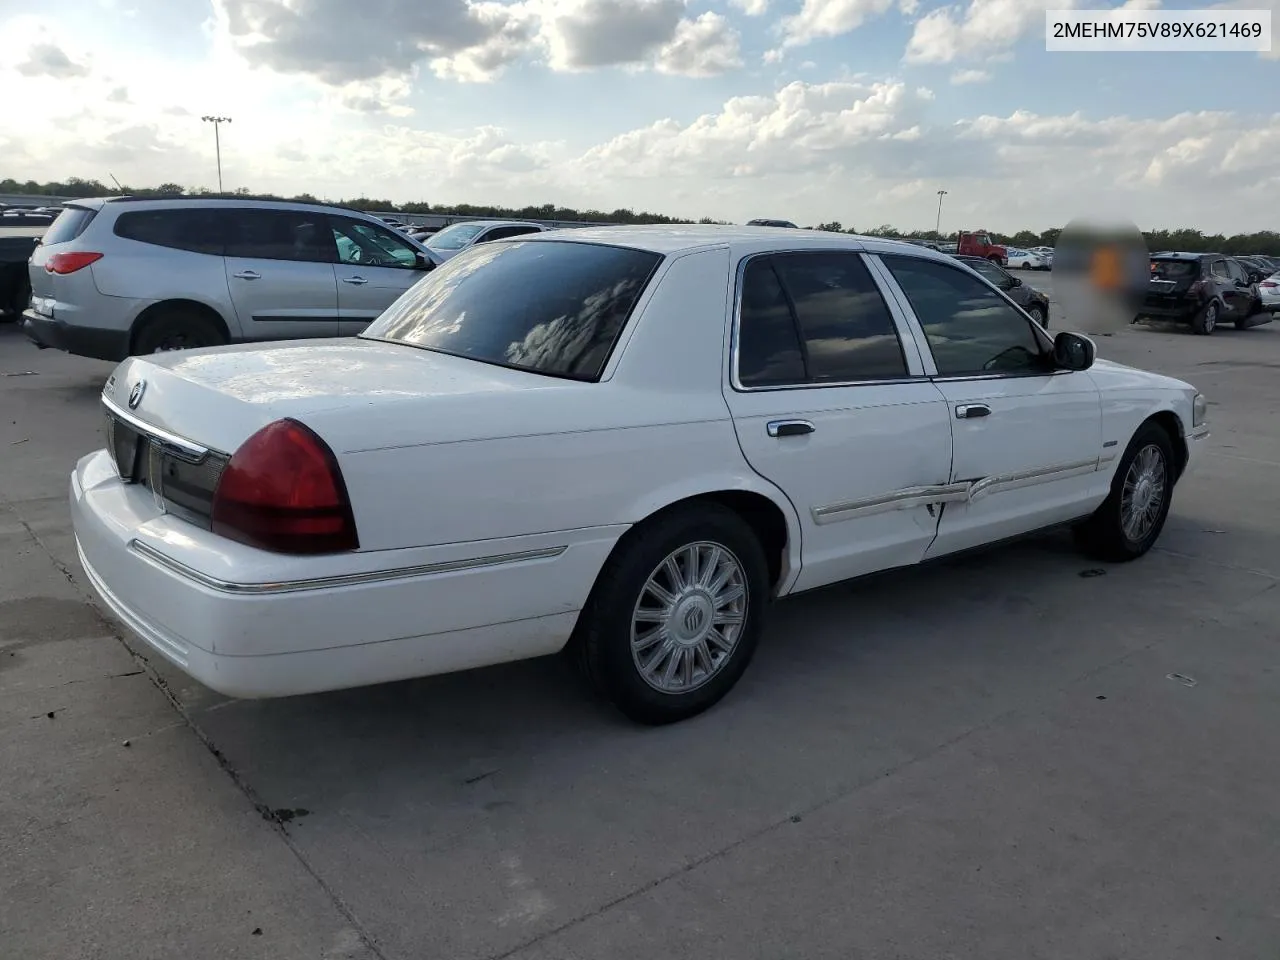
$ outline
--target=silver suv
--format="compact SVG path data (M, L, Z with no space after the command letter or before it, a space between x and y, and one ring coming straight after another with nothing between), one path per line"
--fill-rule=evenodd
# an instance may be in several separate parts
M23 329L37 345L116 362L130 355L235 342L356 335L442 260L371 216L349 210L312 204L251 200L186 198L160 199L106 198L69 202L30 257L31 307L23 314Z

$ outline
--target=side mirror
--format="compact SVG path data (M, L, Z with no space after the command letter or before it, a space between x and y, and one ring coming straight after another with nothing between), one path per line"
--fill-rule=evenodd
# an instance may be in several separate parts
M1064 331L1055 336L1053 350L1054 365L1059 369L1074 371L1084 371L1092 366L1096 358L1096 345L1088 338L1081 335Z
M1010 277L1010 287L1018 287L1023 285L1022 279L1017 277Z
M429 271L435 268L435 263L423 253L417 253L415 257L415 268L422 271Z

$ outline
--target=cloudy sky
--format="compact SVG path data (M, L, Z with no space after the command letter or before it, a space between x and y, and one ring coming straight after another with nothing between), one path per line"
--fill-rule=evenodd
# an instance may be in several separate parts
M943 228L1042 229L1079 215L1123 215L1149 228L1189 225L1225 233L1277 228L1280 167L1280 39L1271 53L1049 54L1044 49L1044 9L1073 6L1068 0L410 0L0 0L1 66L0 179L116 178L133 185L216 185L212 131L202 114L231 116L222 138L225 185L333 198L360 194L409 201L623 207L739 221L759 216L870 227L932 228L940 189L946 189ZM1234 0L1221 6L1270 9L1280 30L1280 0ZM1077 0L1074 6L1118 7L1118 0ZM1127 6L1158 7L1156 0L1129 0ZM1168 1L1167 10L1209 5Z

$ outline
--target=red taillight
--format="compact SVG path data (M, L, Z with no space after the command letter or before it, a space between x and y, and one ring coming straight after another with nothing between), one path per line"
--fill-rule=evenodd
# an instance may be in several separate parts
M1275 288L1280 286L1276 281L1267 280L1260 283L1260 286L1264 288Z
M212 501L212 531L229 539L271 551L295 554L333 553L358 548L356 528L345 485L334 454L321 438L297 420L285 419L271 423L254 434L236 451L221 475Z
M1203 293L1206 287L1206 282L1203 280L1196 280L1189 287L1187 293L1189 296L1198 297Z
M99 252L66 252L52 254L48 259L45 266L47 272L60 275L65 275L73 273L101 259L104 255Z

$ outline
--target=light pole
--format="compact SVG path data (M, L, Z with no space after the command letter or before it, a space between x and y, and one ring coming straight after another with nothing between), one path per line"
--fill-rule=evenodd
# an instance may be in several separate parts
M937 219L935 225L935 232L940 238L940 222L943 197L949 192L941 189L937 191L938 201Z
M215 146L217 161L217 169L219 193L220 195L223 191L220 151L220 139L219 132L221 123L231 123L231 118L227 117L206 115L201 118L205 122L210 122L214 124L215 136Z

